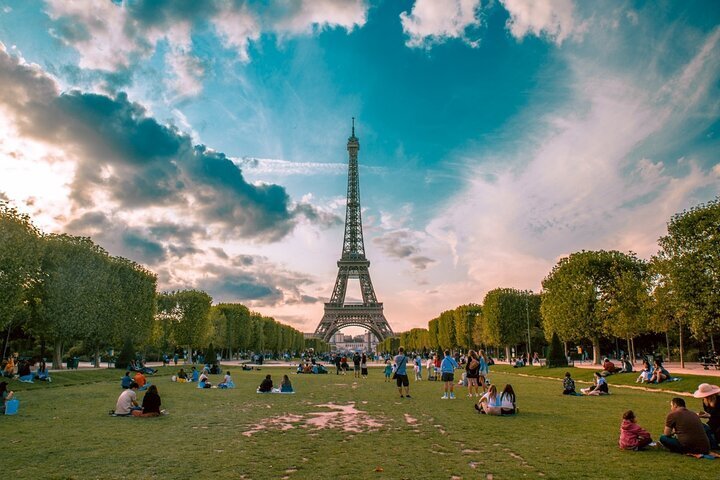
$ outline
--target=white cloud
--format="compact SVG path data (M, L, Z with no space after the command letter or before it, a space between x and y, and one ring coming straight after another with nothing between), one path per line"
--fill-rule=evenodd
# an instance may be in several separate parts
M288 4L296 6L291 15L282 16L274 23L273 30L283 33L296 34L309 33L316 29L321 30L325 28L343 28L349 32L357 27L361 27L366 23L368 6L365 0L299 0Z
M572 0L500 0L505 9L509 12L510 16L506 25L511 34L517 39L521 39L528 35L545 36L559 45L568 38L582 35L588 26L585 22L579 22L575 15L575 6Z
M439 43L451 38L459 38L465 40L469 45L477 46L477 41L473 41L466 37L466 30L470 27L479 26L481 21L477 14L481 4L480 0L452 0L448 1L426 0L417 0L409 13L401 12L400 17L404 33L409 36L406 45L410 47L426 47L435 43Z

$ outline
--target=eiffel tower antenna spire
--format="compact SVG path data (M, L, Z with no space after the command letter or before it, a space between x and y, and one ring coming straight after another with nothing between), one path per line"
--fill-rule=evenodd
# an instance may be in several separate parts
M383 313L383 304L378 301L369 274L370 263L365 254L362 226L359 184L358 152L360 148L359 140L355 135L355 118L352 117L352 134L347 143L349 162L345 229L341 257L337 263L339 270L333 291L329 302L325 303L324 315L315 332L316 337L329 341L335 332L349 326L359 326L368 330L381 340L394 335ZM348 304L346 301L347 285L349 279L359 279L362 296L362 304Z

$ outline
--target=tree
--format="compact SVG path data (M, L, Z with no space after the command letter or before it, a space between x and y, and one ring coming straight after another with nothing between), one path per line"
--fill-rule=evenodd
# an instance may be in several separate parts
M668 233L659 239L660 250L653 260L661 282L665 287L666 299L673 299L668 308L672 308L680 330L686 323L695 337L701 340L709 338L714 347L713 335L720 331L720 256L720 197L716 197L713 201L694 207L673 216L668 224Z
M510 346L524 342L527 322L527 311L524 293L518 290L505 288L499 288L489 291L486 295L483 302L483 328L489 344L505 347L507 359L510 357Z
M456 346L466 351L475 347L475 343L472 337L472 333L479 316L481 306L472 304L462 305L453 310L453 314L454 326L455 330Z
M203 346L210 326L209 319L209 315L212 299L208 294L202 291L194 290L184 290L175 292L171 294L174 298L176 307L179 313L179 321L174 324L173 336L178 345L187 346L189 354L192 354L194 347Z
M454 315L454 311L443 311L438 320L438 341L439 345L442 350L455 348L457 344Z
M16 209L10 207L6 202L0 201L0 328L7 329L7 335L4 343L2 356L5 357L7 344L12 326L12 320L17 310L21 305L26 293L40 279L40 269L42 246L40 240L40 233L33 225L27 215L20 214Z
M639 275L643 268L642 263L633 253L626 254L616 251L581 251L561 259L542 282L543 288L541 310L546 338L550 338L556 332L561 340L566 341L587 338L592 341L594 363L600 364L600 338L608 332L608 322L616 322L619 309L612 306L619 304L624 290L619 286L623 279L624 272L630 272L634 275Z

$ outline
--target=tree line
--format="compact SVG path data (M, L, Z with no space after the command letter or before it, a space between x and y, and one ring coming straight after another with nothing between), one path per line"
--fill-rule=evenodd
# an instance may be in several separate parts
M380 351L389 351L401 344L412 350L466 349L487 346L504 348L509 358L511 346L524 345L530 353L533 345L543 344L555 334L564 342L589 342L593 347L593 359L597 364L600 359L601 340L611 338L623 340L629 354L636 356L634 341L639 336L649 334L665 334L669 354L669 334L677 335L681 363L684 362L685 341L690 337L698 342L710 342L710 349L715 350L714 337L720 330L720 196L714 200L674 215L667 224L667 233L658 240L659 250L649 260L639 259L635 253L603 250L575 252L559 260L543 280L541 294L509 288L495 288L486 294L481 304L467 304L445 312L428 322L428 329L416 328L380 343Z
M3 345L3 358L6 354L12 332L37 341L42 357L51 348L54 368L60 368L64 352L71 346L81 344L84 351L93 354L97 366L102 352L120 347L128 342L137 347L151 347L163 352L173 351L179 347L191 351L213 344L228 358L239 352L298 352L306 347L302 332L255 312L240 304L227 303L212 305L212 298L205 292L197 290L157 292L157 276L143 266L125 258L110 255L89 238L58 234L44 234L33 225L30 218L4 202L0 202L0 327L6 333Z

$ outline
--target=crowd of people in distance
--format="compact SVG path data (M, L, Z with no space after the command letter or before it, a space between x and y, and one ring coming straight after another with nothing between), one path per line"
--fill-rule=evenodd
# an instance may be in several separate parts
M2 365L0 365L0 375L4 377L12 379L14 378L22 382L29 383L34 383L35 380L51 382L52 380L44 358L39 361L35 372L32 369L36 362L32 359L18 358L16 354L11 354L7 359L2 361Z

